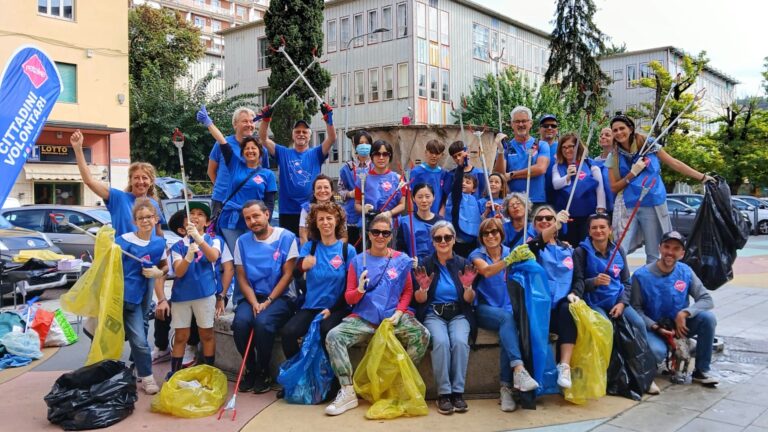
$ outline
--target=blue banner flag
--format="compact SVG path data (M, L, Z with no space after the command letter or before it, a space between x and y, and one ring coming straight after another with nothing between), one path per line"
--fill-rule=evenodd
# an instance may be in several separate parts
M54 106L61 91L61 80L56 66L44 52L34 46L21 46L11 57L7 63L0 80L0 180L0 204L5 201L25 162L42 130L46 120Z

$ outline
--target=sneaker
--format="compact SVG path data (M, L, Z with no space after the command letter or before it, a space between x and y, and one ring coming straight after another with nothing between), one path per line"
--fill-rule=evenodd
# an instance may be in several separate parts
M516 404L513 398L513 388L506 386L502 386L500 389L500 396L501 410L505 412L513 412L516 408Z
M144 392L148 395L153 395L159 392L159 387L156 382L153 375L151 375L142 378L142 387Z
M570 366L567 364L561 363L557 365L558 376L557 381L558 386L565 389L570 389L572 385L571 377L571 373Z
M531 391L537 389L539 385L529 374L524 368L519 371L515 371L513 374L513 387L523 392Z
M445 415L451 415L454 411L454 407L450 395L439 395L438 399L436 403L438 412Z
M652 381L651 386L650 384L649 388L646 393L650 395L659 395L660 393L660 389L655 382Z
M453 393L451 397L451 401L454 408L454 412L460 413L464 413L468 411L468 405L464 399L463 394L459 393Z
M267 392L271 390L270 382L269 378L262 374L258 374L255 379L251 390L256 394L262 394Z
M254 384L256 380L256 374L249 371L246 371L241 380L238 388L238 392L248 392L253 390Z
M358 401L353 385L345 385L347 386L342 386L333 402L325 408L325 413L328 415L335 416L343 413L358 406Z
M165 382L168 382L170 380L174 373L175 372L171 370L170 372L169 370L165 377Z
M169 361L171 352L170 348L163 350L158 349L160 348L154 347L151 354L152 364L156 364L164 362Z
M714 386L719 384L719 380L711 371L707 372L703 372L699 370L694 370L692 376L692 380L706 386Z
M183 359L182 363L184 368L192 366L195 363L196 359L197 350L197 346L193 346L187 345L185 348Z

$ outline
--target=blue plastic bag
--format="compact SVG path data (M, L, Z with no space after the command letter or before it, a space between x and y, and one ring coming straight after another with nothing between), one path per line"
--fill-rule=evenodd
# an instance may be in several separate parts
M39 335L31 328L24 332L9 332L0 339L0 343L4 345L8 353L24 357L30 358L34 360L41 358L43 355L41 349Z
M290 359L286 360L280 367L279 374L277 380L284 388L284 398L287 403L310 405L322 402L330 389L334 374L326 354L321 345L320 330L320 325L323 318L323 314L318 314L313 320L307 333L303 339L300 352Z

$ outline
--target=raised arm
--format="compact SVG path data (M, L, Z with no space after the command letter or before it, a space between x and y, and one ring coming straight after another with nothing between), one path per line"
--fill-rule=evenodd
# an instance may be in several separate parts
M696 170L679 160L670 155L664 150L660 149L657 154L660 161L675 171L692 179L698 181L703 182L708 180L707 175Z
M504 152L503 140L507 138L506 134L500 133L496 135L495 142L497 149L497 156L495 160L493 172L506 173L506 158Z
M333 109L326 103L321 104L321 111L324 119L326 123L326 137L322 144L322 151L324 156L328 155L330 151L332 146L335 142L337 138L335 127L333 125Z
M77 164L83 183L97 195L105 201L109 199L110 191L109 184L93 179L89 171L82 148L83 142L83 136L80 130L78 129L71 135L70 140L76 158Z
M262 116L261 121L259 125L259 140L262 145L267 148L270 155L275 156L275 142L270 139L268 135L269 124L273 112L271 106L267 105L262 110Z

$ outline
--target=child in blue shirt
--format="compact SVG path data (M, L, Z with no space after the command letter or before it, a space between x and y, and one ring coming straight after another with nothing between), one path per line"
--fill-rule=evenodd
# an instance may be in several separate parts
M469 173L463 173L463 166L457 166L455 173L454 185L446 207L446 212L456 229L457 233L457 240L454 246L454 252L459 255L466 258L476 247L479 225L482 220L477 199L474 194L477 187L477 178L473 175ZM461 185L460 189L456 187L459 178L461 178Z

